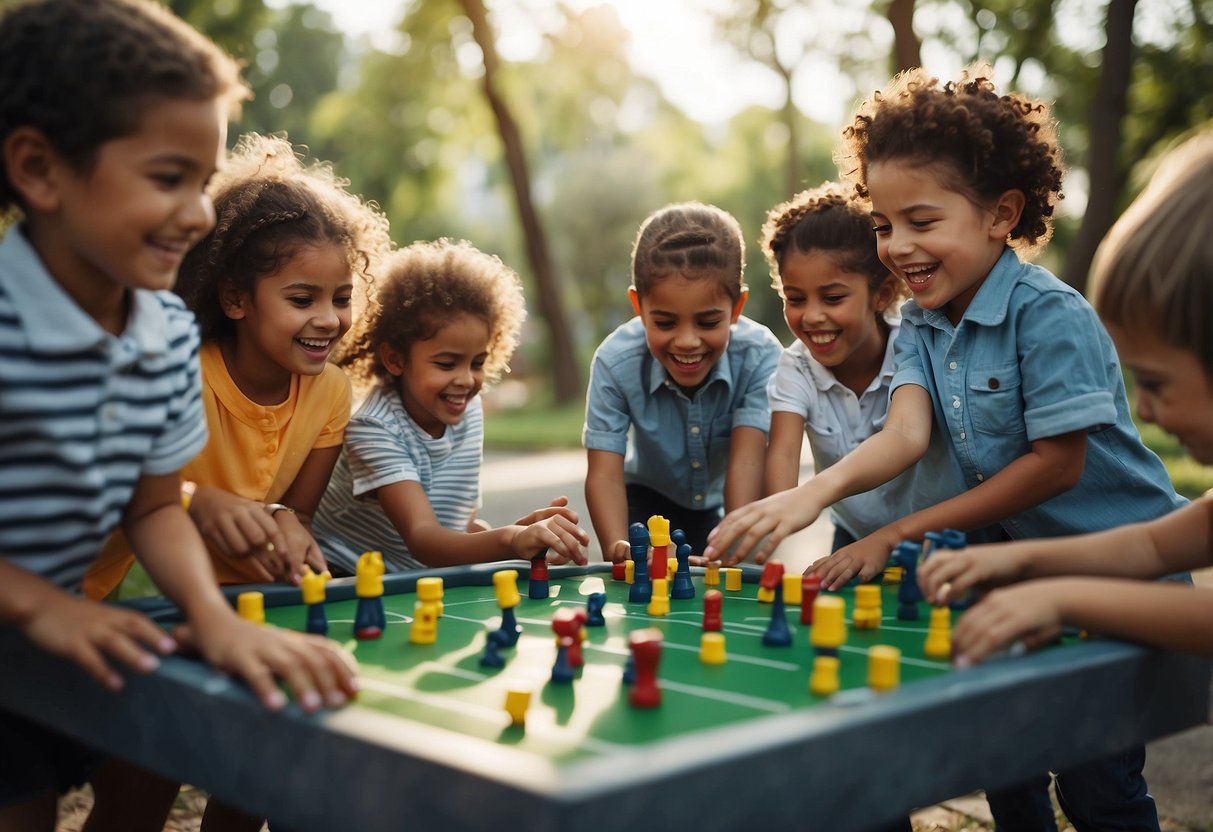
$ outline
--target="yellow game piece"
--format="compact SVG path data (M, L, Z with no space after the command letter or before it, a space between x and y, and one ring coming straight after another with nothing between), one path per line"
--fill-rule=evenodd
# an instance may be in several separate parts
M667 579L672 581L678 570L678 561L676 557L667 558Z
M757 601L760 603L773 603L774 599L774 589L765 587L759 585L757 592Z
M410 629L409 639L412 644L432 644L436 642L438 613L436 603L425 601L416 601L414 609L414 619Z
M786 605L798 605L802 603L802 575L798 574L785 574L782 579L783 598Z
M810 644L816 648L836 649L846 641L845 606L843 599L836 595L819 595L813 606L813 622L810 629Z
M893 689L899 685L900 655L900 649L887 645L878 645L871 648L868 653L868 685L878 691L885 691Z
M634 584L635 561L629 559L625 563L625 579L627 584L630 585Z
M928 632L924 646L924 653L927 657L937 659L948 659L951 654L951 610L947 607L936 607L931 610L928 628Z
M436 604L438 617L442 617L443 611L442 601L444 590L443 579L439 577L425 577L417 580L415 589L417 597L424 602L431 602Z
M734 567L727 567L722 570L725 574L725 585L727 591L739 591L742 587L742 573L740 568Z
M259 625L265 625L264 600L263 593L258 591L247 591L240 593L237 597L237 612L239 617Z
M720 586L720 564L717 562L709 562L706 567L704 582L705 586L710 587Z
M519 688L511 688L507 690L504 707L510 717L512 726L525 726L526 711L529 707L532 694L531 689Z
M368 598L383 596L383 583L384 565L381 552L377 551L369 551L364 553L359 557L356 567L356 597L361 598Z
M501 570L493 573L493 581L499 608L506 609L517 606L521 600L517 587L518 572L514 570Z
M650 546L654 547L667 546L671 544L670 531L670 524L669 520L659 515L653 515L648 520L648 529L650 540Z
M884 569L882 575L882 585L888 585L899 584L903 580L904 572L904 568L899 566L889 566Z
M300 581L303 604L316 604L325 602L326 592L326 583L332 577L328 571L318 574L313 572L309 566L304 565L304 574Z
M813 695L824 696L834 694L839 688L839 672L840 660L834 656L818 656L814 658L813 670L809 682L809 690Z
M670 608L669 604L668 579L653 579L651 599L648 608L648 614L652 616L664 616L668 614Z
M701 637L700 659L702 663L717 665L726 663L727 659L725 635L721 632L704 632Z
M882 616L881 603L881 586L872 584L865 584L855 587L855 606L852 613L852 626L858 629L874 629L880 626Z

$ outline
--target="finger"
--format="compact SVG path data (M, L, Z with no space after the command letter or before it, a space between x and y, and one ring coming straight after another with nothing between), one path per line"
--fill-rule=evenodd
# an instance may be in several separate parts
M554 507L558 507L567 506L569 502L568 496L561 495L561 496L556 497L550 502L550 506Z
M102 652L86 641L81 641L66 654L69 659L84 669L86 673L108 690L112 692L121 691L125 683L123 678L108 664Z
M159 654L166 655L173 653L177 646L173 638L152 620L141 614L131 614L124 619L123 626L128 634L142 644Z
M313 541L307 548L306 552L305 563L317 574L321 574L329 571L326 560L318 545Z
M275 675L269 667L255 656L251 656L233 670L234 675L243 680L252 690L254 694L269 711L280 711L287 704L287 698L277 685Z

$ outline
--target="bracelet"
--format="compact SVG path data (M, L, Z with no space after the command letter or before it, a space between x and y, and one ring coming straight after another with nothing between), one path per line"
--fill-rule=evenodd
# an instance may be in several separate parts
M266 504L265 508L269 513L272 518L278 511L286 511L292 514L297 514L296 510L284 504L277 503Z

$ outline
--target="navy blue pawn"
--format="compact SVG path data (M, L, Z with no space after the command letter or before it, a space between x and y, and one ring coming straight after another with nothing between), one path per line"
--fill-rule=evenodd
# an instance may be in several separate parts
M585 623L586 627L596 627L605 626L605 618L603 612L606 601L606 594L602 592L595 592L590 594L587 598L586 606L587 616Z
M483 667L502 668L506 662L500 652L501 646L501 641L498 637L498 630L488 634L484 652L479 660L479 664Z
M629 602L648 604L652 597L652 586L648 571L648 554L650 539L648 531L644 524L638 522L630 525L629 530L629 538L631 558L634 564L633 583L629 589Z
M919 620L918 603L924 599L917 583L916 573L918 564L919 546L910 541L903 541L894 549L891 562L903 568L904 572L898 591L899 607L897 617L901 620Z
M671 599L693 599L696 595L696 591L690 572L689 558L692 553L692 547L687 543L683 542L678 545L676 553L678 569L675 575L670 595ZM673 534L682 535L681 529Z
M307 605L306 620L305 630L309 633L323 635L327 635L328 631L328 624L324 602Z
M498 639L502 647L511 647L517 644L522 628L517 623L513 606L502 609L502 621L499 629L489 635Z
M354 625L355 637L360 640L378 639L386 628L386 618L382 596L358 598L356 609Z
M773 588L774 597L773 598L770 622L762 640L765 646L786 647L792 645L792 637L790 629L786 621L782 582L782 574Z
M575 675L574 670L569 660L568 654L569 648L564 639L561 639L557 651L556 659L551 674L551 682L561 684L567 684L572 682Z

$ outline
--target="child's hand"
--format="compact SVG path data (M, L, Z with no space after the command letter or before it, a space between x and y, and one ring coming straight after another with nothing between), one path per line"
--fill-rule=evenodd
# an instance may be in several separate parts
M195 647L205 660L217 669L243 679L269 710L280 710L286 703L286 697L277 684L278 680L284 681L302 710L311 713L323 706L340 707L357 693L356 662L334 642L321 636L307 635L272 627L259 626L238 618L234 612L226 612L200 623L179 627L173 634L182 645Z
M559 496L552 500L548 507L533 511L516 521L515 525L531 525L553 516L562 516L575 524L579 522L579 515L573 510L567 507L569 501L566 496Z
M204 538L224 554L236 558L257 557L272 575L284 574L276 553L286 547L286 542L275 519L266 511L263 503L243 498L222 489L199 486L191 500L189 513Z
M139 672L150 672L160 664L157 654L165 655L174 651L176 644L159 626L142 614L78 598L57 592L54 597L39 605L33 615L19 623L20 628L33 643L47 651L73 661L109 690L118 691L124 687L124 679L110 664L115 660Z
M631 555L631 546L629 540L616 540L604 552L604 560L613 563L624 562L630 559Z
M983 660L992 654L1009 649L1018 643L1031 650L1058 638L1062 628L1062 602L1067 591L1059 581L1038 580L992 591L967 611L960 619L952 634L952 652L954 665L965 667Z
M295 513L279 509L273 516L285 541L284 547L276 553L281 556L278 561L284 569L277 577L298 586L304 574L304 567L308 565L315 574L321 574L328 571L327 563L314 538Z
M529 559L544 549L548 549L548 562L555 564L561 564L571 561L584 566L587 562L585 548L589 542L588 534L561 513L528 525L522 525L511 541L511 547L518 558Z
M886 566L894 546L878 531L815 562L804 573L808 575L819 575L822 580L822 588L835 591L846 585L857 574L861 582L867 582L877 575Z
M924 599L931 603L942 604L963 596L971 589L984 590L1014 582L1022 576L1024 565L1018 554L1019 545L1013 543L971 547L961 550L937 550L918 568L917 577Z
M725 567L744 561L752 552L755 563L762 564L788 535L800 530L812 523L824 507L807 498L800 488L775 494L732 511L722 521L708 536L708 545L702 554L705 561L719 560Z

